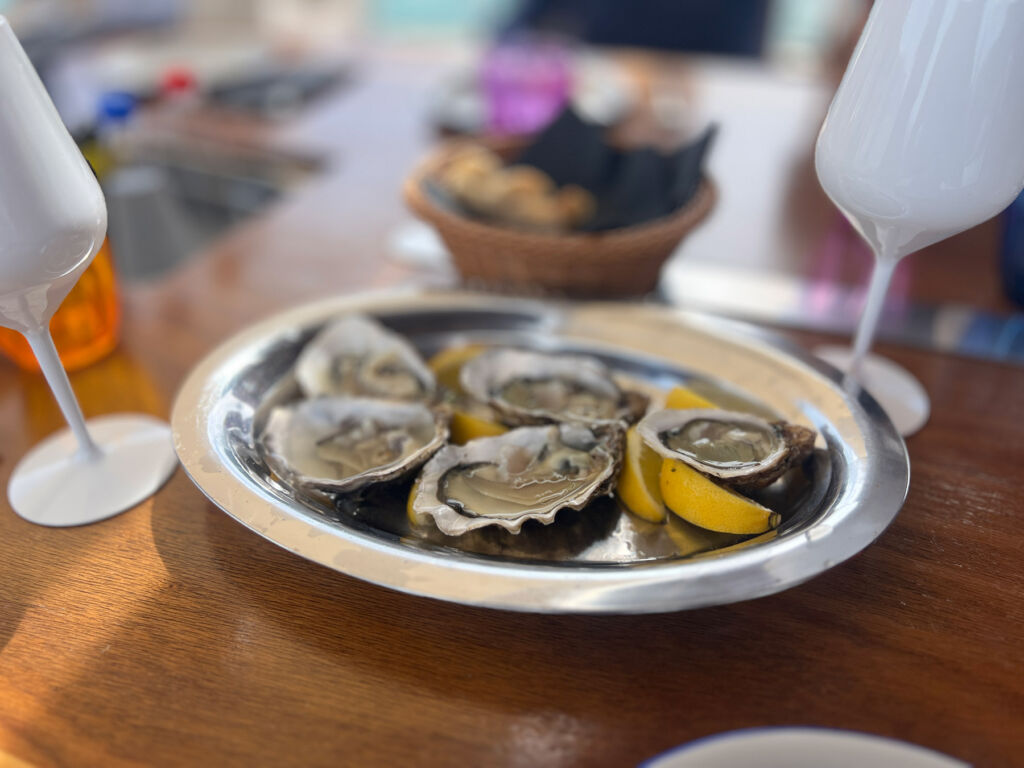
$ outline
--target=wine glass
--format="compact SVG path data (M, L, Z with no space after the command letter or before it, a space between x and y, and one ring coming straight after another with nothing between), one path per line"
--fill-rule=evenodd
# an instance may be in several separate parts
M53 526L77 525L104 519L129 508L148 497L165 482L177 465L168 425L147 415L113 415L85 422L49 333L49 320L98 251L106 234L106 207L99 184L62 123L41 82L4 17L0 16L0 324L25 334L70 428L40 442L15 467L8 485L8 499L17 513L31 522Z
M929 407L926 392L910 374L890 361L868 355L893 271L900 258L984 221L1011 204L1024 184L1024 0L876 0L818 137L815 158L817 174L824 190L874 251L876 260L865 306L852 349L826 348L818 354L844 368L876 397L904 436L924 425Z

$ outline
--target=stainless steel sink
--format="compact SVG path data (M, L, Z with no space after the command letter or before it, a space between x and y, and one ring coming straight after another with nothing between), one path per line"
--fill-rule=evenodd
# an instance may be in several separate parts
M273 154L205 147L163 146L143 149L132 153L132 162L109 174L104 182L109 214L109 230L112 249L120 276L127 280L144 280L156 277L180 264L233 226L258 213L318 170L320 164L312 159Z

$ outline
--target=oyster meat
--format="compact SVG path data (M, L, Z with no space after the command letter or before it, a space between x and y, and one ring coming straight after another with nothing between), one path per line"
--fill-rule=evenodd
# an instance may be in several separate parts
M472 397L491 406L506 424L515 426L559 422L574 422L594 426L634 422L646 409L648 398L638 393L625 392L616 384L606 366L594 358L585 356L548 354L518 349L493 349L479 355L464 365L460 374L461 387Z
M460 535L472 530L494 525L517 534L527 520L534 519L550 525L559 510L566 508L580 509L596 497L610 492L620 461L622 432L616 428L599 434L582 425L561 424L518 428L499 436L475 439L462 446L447 446L434 455L421 472L411 505L411 514L416 522L423 523L432 517L439 530L448 535Z
M771 422L751 414L713 409L657 410L643 418L636 427L643 441L662 456L680 460L702 473L727 485L739 488L759 488L769 485L809 455L813 449L816 435L813 430L781 421Z
M280 477L296 485L327 492L344 493L358 490L368 485L393 480L410 473L419 467L444 444L449 434L445 415L422 404L360 398L324 397L273 408L259 440L268 465Z
M347 395L410 401L428 401L436 390L435 378L416 351L406 340L365 316L352 313L329 324L306 345L295 364L295 378L306 397L332 395Z

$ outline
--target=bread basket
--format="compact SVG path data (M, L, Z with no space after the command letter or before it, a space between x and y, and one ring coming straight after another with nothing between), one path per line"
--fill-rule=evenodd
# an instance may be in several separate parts
M471 217L435 199L426 188L425 183L457 145L450 143L441 146L423 161L406 180L403 191L406 203L417 216L434 227L450 252L457 270L466 282L496 290L594 298L610 298L643 295L656 287L662 265L691 230L698 226L712 210L717 194L714 183L705 175L696 193L687 204L669 215L636 225L597 232L543 233L495 224ZM507 160L513 159L520 149L520 145L490 146Z

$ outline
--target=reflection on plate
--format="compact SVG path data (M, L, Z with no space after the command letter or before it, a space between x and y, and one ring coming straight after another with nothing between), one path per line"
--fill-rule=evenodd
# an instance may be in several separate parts
M764 768L864 768L869 765L878 768L967 768L968 764L947 756L912 744L855 732L813 728L764 728L738 731L710 736L672 750L643 764L643 768Z
M232 339L199 365L181 390L173 415L177 451L187 472L204 493L236 519L282 547L351 575L407 592L476 605L535 611L633 612L661 611L741 600L785 589L843 560L871 542L896 514L905 496L909 470L903 444L870 398L854 387L845 391L827 366L790 353L771 340L745 335L734 326L652 307L621 305L552 305L462 294L431 294L340 299L298 309L269 320ZM655 525L624 513L613 501L593 505L583 514L565 509L554 526L526 528L519 536L491 530L456 538L410 530L405 513L408 485L380 489L356 504L334 504L328 499L299 498L268 469L256 441L271 405L294 396L289 371L305 344L329 319L350 311L366 312L408 339L425 357L453 344L477 342L597 356L619 376L662 391L683 383L727 407L772 414L816 429L820 440L804 482L779 485L765 492L790 495L770 502L788 511L774 535L687 557L694 549L681 524Z

